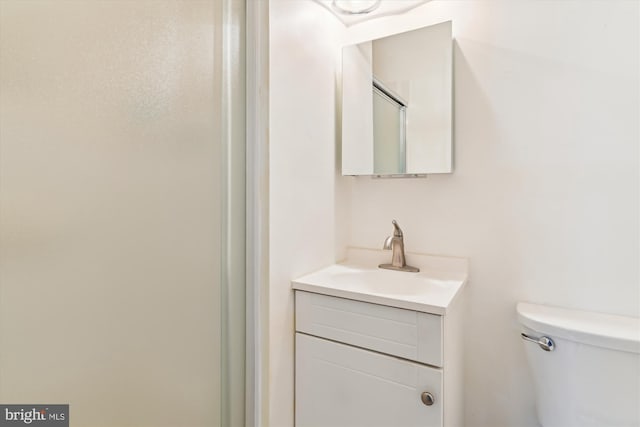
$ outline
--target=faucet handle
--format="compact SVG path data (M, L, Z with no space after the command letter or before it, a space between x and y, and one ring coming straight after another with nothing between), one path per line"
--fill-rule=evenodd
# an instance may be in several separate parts
M401 238L403 237L403 233L396 220L395 219L391 221L394 227L394 236L397 237Z
M383 249L386 250L391 250L392 248L392 242L393 236L388 236L385 240L383 245Z

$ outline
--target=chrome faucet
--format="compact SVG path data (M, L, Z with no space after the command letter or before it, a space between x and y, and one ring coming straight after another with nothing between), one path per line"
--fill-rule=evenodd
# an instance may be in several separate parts
M392 222L394 226L394 234L386 238L383 247L386 250L392 250L392 260L391 264L380 264L379 268L410 272L419 272L419 268L408 266L406 263L404 250L403 233L398 224L394 219Z

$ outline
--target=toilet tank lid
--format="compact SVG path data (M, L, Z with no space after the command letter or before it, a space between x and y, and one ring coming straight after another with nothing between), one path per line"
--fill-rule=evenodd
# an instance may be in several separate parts
M517 307L518 319L522 325L541 333L591 345L636 353L640 353L640 318L561 308L528 303L518 303Z

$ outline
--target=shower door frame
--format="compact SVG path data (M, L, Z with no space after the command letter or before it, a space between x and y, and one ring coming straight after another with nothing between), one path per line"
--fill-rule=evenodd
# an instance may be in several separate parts
M223 0L217 3L224 25L220 30L222 87L221 114L223 208L222 217L223 253L221 281L222 360L221 367L222 396L220 422L223 427L258 427L266 424L268 418L267 383L267 356L268 295L264 290L268 283L268 106L269 1Z
M269 113L269 1L260 1L246 0L246 179L246 359L245 420L246 426L258 427L265 425L268 418L267 383L265 376L268 371L267 356L268 294L264 290L268 284L268 232L269 216L268 212L269 200L268 135Z

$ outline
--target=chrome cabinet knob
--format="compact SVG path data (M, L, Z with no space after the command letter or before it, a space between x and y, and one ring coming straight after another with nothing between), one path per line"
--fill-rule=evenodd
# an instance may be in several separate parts
M435 400L434 396L431 393L427 392L423 392L421 395L421 399L423 404L427 406L430 406L434 404Z

